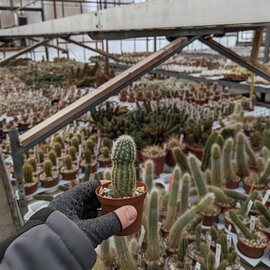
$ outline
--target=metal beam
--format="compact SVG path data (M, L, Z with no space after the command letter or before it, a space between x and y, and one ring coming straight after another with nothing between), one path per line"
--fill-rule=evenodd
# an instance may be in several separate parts
M223 46L219 43L213 40L212 38L208 37L203 37L198 39L200 40L200 41L211 48L216 51L235 62L245 68L267 80L270 81L270 74L263 70L260 65L256 63L257 64L252 63L248 60L245 59L233 51Z
M100 86L98 89L86 95L49 118L39 124L20 136L20 142L22 147L20 151L26 151L69 123L76 119L102 102L112 95L116 93L157 66L161 63L165 61L170 57L181 50L195 40L197 37L189 39L185 38L179 38L169 44L128 69L109 81Z
M62 51L62 52L67 54L68 52L68 50L61 47L57 46L53 44L52 44L49 43L44 46L48 47L53 48L57 50ZM30 40L32 40L36 42L40 42L38 40L34 38L30 38Z
M95 48L93 48L89 46L85 45L85 44L69 38L62 38L65 40L71 43L73 43L84 48L95 52L109 58L114 60L117 61L118 61L118 58L107 52L103 50Z
M265 40L264 44L265 42L264 57L264 63L268 63L269 61L269 56L270 40L270 28L269 26L266 30Z
M169 32L179 30L213 30L222 28L226 29L239 28L250 28L270 25L270 15L269 17L270 4L270 0L246 0L243 6L243 0L202 0L156 0L135 4L121 6L104 10L61 18L14 28L0 30L0 37L6 38L11 37L44 36L52 36L67 37L71 34L89 33L92 37L97 33L103 33L104 37L116 33L120 34L128 32L134 34L141 32L141 36L150 31L152 36L158 31Z
M255 63L257 62L260 49L263 32L263 29L261 29L256 31L255 31L252 44L252 49L250 57L250 61L251 63Z
M0 61L0 66L2 66L14 59L21 55L22 55L40 46L45 44L46 43L50 41L50 39L43 39L43 40L32 45L28 47L23 49L9 57L6 58Z

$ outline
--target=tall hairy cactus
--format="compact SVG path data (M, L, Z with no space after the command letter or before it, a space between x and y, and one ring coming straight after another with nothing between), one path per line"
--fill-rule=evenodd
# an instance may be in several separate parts
M259 180L259 184L266 185L268 182L269 184L270 178L270 159L269 159L266 164L265 170L264 171L262 175Z
M189 160L189 165L191 169L192 174L194 181L195 181L199 196L201 197L207 194L208 191L205 178L200 169L196 159L194 155L190 155Z
M245 144L246 152L248 156L249 162L248 160L249 165L253 168L257 168L258 166L257 158L256 155L246 137L245 139Z
M188 245L188 241L184 238L181 238L179 242L178 253L177 251L176 260L177 267L182 268L183 268L185 259L185 257Z
M179 188L180 178L181 172L179 168L177 166L174 170L173 175L173 180L172 189L169 196L168 206L167 211L166 218L164 222L164 228L167 232L171 227L175 219L177 210L177 200Z
M221 168L221 154L220 147L216 144L214 144L211 151L212 155L211 156L211 176L212 184L215 186L219 187L223 186L223 176Z
M159 238L158 229L158 214L159 216L158 209L158 195L156 191L153 191L151 194L149 209L148 219L147 230L147 245L146 256L149 261L153 261L158 262L158 261L160 257Z
M216 141L218 137L218 133L215 131L213 131L208 138L205 146L202 159L202 163L201 167L204 172L210 165L211 149L214 143L216 143Z
M122 135L114 142L112 152L112 159L113 163L112 172L112 183L113 193L116 197L120 197L133 196L136 186L136 170L135 166L136 154L136 146L134 142L133 138L127 135Z
M121 266L121 269L125 270L126 269L133 270L137 270L137 267L130 253L126 243L125 237L116 236L114 237L115 241L115 246L117 251L118 259L119 257L119 262Z
M180 213L182 214L188 209L189 205L190 187L191 178L189 174L187 173L185 173L183 177L183 183L181 192L181 196Z
M186 157L183 153L181 149L179 148L181 147L175 147L172 152L173 154L173 156L177 164L181 169L181 170L183 173L188 172L190 172L190 170Z
M194 219L195 219L197 214L199 214L209 207L213 203L215 198L214 194L210 193L209 193L203 197L197 204L190 209L185 212L184 214L179 217L170 230L170 232L168 236L167 244L169 248L171 248L176 249L178 246L182 231L188 223L189 223Z
M226 183L229 183L235 181L236 177L232 162L233 156L233 145L234 143L232 138L230 138L226 140L224 146L222 153L222 166L223 176Z
M256 210L257 209L262 216L261 219L262 222L265 227L270 227L270 214L268 210L261 202L257 201L255 203Z
M153 161L149 159L149 160L146 161L144 167L145 165L144 180L145 183L148 187L148 192L151 192L153 184L154 174L154 165Z
M236 146L236 172L239 177L245 177L249 175L248 161L246 153L245 135L242 133L238 133L237 137Z

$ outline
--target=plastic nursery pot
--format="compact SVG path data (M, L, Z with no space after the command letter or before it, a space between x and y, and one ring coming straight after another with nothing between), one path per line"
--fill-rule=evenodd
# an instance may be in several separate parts
M211 226L215 223L217 224L219 220L218 219L218 218L221 213L221 209L219 207L215 206L213 207L215 207L220 211L217 214L213 215L208 215L202 214L202 218L203 218L202 222L204 226Z
M203 153L203 148L200 148L194 147L186 143L185 145L188 151L194 154L197 158L201 160Z
M241 241L240 237L238 235L238 241L237 245L240 252L246 256L250 258L254 258L254 259L262 257L264 253L265 248L266 250L267 245L264 247L258 248L260 247L253 247L248 245ZM267 237L264 233L260 232L264 237L268 238Z
M96 195L101 205L102 211L102 215L104 215L110 212L112 212L122 206L129 205L131 205L135 207L137 211L137 217L135 221L132 225L125 229L119 234L116 235L120 236L124 236L132 234L137 232L141 229L142 217L143 210L144 206L144 201L146 197L148 188L144 183L137 181L136 183L136 187L144 187L145 191L141 194L139 196L123 198L111 198L102 196L99 194L101 186L102 188L107 187L112 183L110 182L100 186L96 189Z
M150 159L153 161L154 165L154 173L156 177L157 175L157 177L163 172L165 161L165 156L153 158L149 158L143 155L143 154L142 152L143 162L145 162Z
M64 167L61 167L60 169L60 173L62 176L64 180L72 181L76 179L77 175L78 169L76 169L69 171L65 171Z
M240 183L240 178L238 181L234 182L227 182L225 185L226 188L230 189L234 189L238 188Z
M176 163L172 153L172 150L167 148L167 152L165 160L166 164L171 167L174 167Z
M246 184L246 180L242 181L244 182L244 188L247 194L249 194L252 188L252 190L265 190L266 188L266 186L264 185L251 185L247 183Z
M37 190L38 186L38 181L36 181L33 183L26 184L24 185L25 195L27 196L32 194Z
M41 186L45 188L50 188L55 186L58 185L59 181L59 175L58 173L57 177L52 178L52 180L48 180L50 181L43 179L40 178L39 181L41 182Z

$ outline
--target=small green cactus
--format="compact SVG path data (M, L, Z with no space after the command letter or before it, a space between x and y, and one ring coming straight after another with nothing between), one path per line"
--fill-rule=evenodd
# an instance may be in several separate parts
M182 214L188 209L189 205L189 201L190 191L189 192L190 186L191 178L189 174L187 173L185 173L183 177L183 183L181 192L181 196L180 213Z
M101 260L107 264L107 262L110 262L111 258L110 243L110 239L105 239L107 240L103 240L100 246L100 256Z
M223 260L220 264L216 270L227 270L225 269L229 266L229 262L227 260Z
M112 183L113 193L116 197L120 197L133 196L136 186L136 170L135 166L136 154L136 147L134 141L130 136L126 135L122 135L114 142L112 152L112 159L113 163L112 170Z
M183 268L187 249L188 245L188 241L184 238L181 237L180 242L179 240L179 244L178 251L176 257L176 263L178 268Z
M60 158L62 154L62 148L60 143L55 143L53 147L53 148L55 152L57 157Z
M212 148L211 155L211 176L212 184L215 186L219 187L223 186L223 177L221 167L221 154L220 147L216 144L214 144Z
M236 146L236 172L239 177L243 178L249 175L248 160L247 161L246 150L245 137L243 133L238 133L237 137Z
M125 238L124 237L116 236L114 238L115 242L115 246L117 251L117 253L119 260L119 264L120 264L122 269L137 270L137 267L133 258L128 249Z
M91 154L90 150L86 149L84 152L83 156L84 156L85 163L87 164L91 164L92 157Z
M57 159L56 155L54 151L50 151L48 154L48 159L51 161L52 165L52 166L56 166L57 164Z
M200 224L202 223L198 224L195 230L195 249L198 253L199 254L201 250L201 242L202 228L202 224Z
M173 154L173 156L177 164L181 169L181 170L183 173L188 172L190 172L190 170L187 160L185 156L180 148L181 147L175 147L172 152Z
M248 205L250 200L253 201L255 201L256 197L257 199L258 193L257 191L253 191L246 199L242 204L240 208L237 211L237 213L243 216L245 215L248 209Z
M231 198L235 199L239 201L245 201L247 199L247 195L244 194L236 191L235 190L225 189L224 188L224 193Z
M94 155L94 147L95 145L92 139L88 139L86 142L86 147L91 153L91 155Z
M223 149L224 143L224 137L223 139L222 135L219 134L217 138L216 143L220 148L221 149Z
M37 172L37 166L36 159L32 158L30 160L29 158L29 163L32 167L33 172Z
M149 159L149 160L146 161L144 165L145 166L144 179L145 184L148 186L148 192L151 192L153 184L154 174L154 165L153 161Z
M258 166L257 158L255 153L252 148L250 144L245 137L246 140L245 141L246 154L247 153L249 160L249 165L253 168L257 168Z
M149 262L147 265L147 270L159 270L159 266L157 262L153 261L155 262Z
M112 146L112 140L110 138L106 137L105 136L102 140L102 146L107 147L110 149Z
M258 210L261 215L262 215L263 219L261 219L263 224L268 226L264 226L266 227L270 227L270 214L268 210L261 202L257 201L256 200L255 205L256 209Z
M72 170L73 167L72 158L70 155L66 155L64 159L64 165L67 170Z
M111 169L107 168L106 168L103 173L103 179L107 180L111 180Z
M33 181L33 175L32 177L33 170L31 165L27 163L25 165L24 163L23 170L23 178L26 184L27 183L32 183Z
M227 238L226 233L222 232L221 232L219 236L217 241L221 246L221 259L222 261L225 257L225 260L228 256L228 251Z
M216 242L218 238L219 234L219 233L218 229L217 224L213 224L210 228L209 232L212 238L212 240Z
M61 145L61 149L64 148L64 143L62 137L59 135L57 135L55 136L53 142L54 140L54 144L56 144L56 143Z
M264 130L263 135L263 146L267 147L270 151L270 131L269 129L267 130L268 129Z
M215 198L214 194L210 193L208 193L194 206L190 209L186 211L183 215L179 217L172 227L169 234L167 243L170 248L172 248L176 249L178 246L182 231L186 225L194 219L196 218L196 214L199 214L208 208L213 203Z
M107 147L102 147L101 150L101 154L103 159L107 160L110 159L110 149Z
M46 178L51 178L52 176L52 163L50 159L46 159L48 160L45 160L44 165L44 171Z
M44 153L40 148L37 152L37 158L39 162L39 163L43 163L44 161Z
M193 269L192 265L191 265L187 263L185 263L184 268L184 270L192 270Z
M72 147L69 147L68 152L71 157L72 157L72 161L76 161L77 159L76 152L76 148L74 146L70 146Z
M164 222L164 228L167 232L171 227L175 219L177 210L177 199L179 191L180 178L181 172L178 166L174 169L173 176L173 180L172 189L170 193L167 211L166 218Z
M207 262L207 270L215 270L215 256L211 251L208 255Z
M259 180L259 183L257 184L262 185L267 185L265 184L269 183L270 179L270 159L269 159L266 164L265 170L264 171L262 175Z

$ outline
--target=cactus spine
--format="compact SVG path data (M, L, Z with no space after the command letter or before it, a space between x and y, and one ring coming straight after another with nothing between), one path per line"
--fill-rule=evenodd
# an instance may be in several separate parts
M206 143L204 150L202 159L202 163L201 167L204 172L208 167L209 167L210 163L211 150L212 146L216 141L218 137L218 133L215 131L213 131L209 137Z
M169 234L167 243L170 248L177 248L178 246L181 235L181 233L185 226L190 222L196 217L196 214L200 214L202 212L213 203L214 199L214 194L210 193L206 195L197 203L197 204L190 209L186 211L183 215L179 217L172 227Z
M234 211L230 211L229 214L229 215L231 219L234 224L235 225L237 226L245 238L249 239L250 240L254 239L254 236L248 229L240 220L237 215Z
M52 176L52 163L50 159L46 159L48 160L45 160L44 165L44 171L46 178L51 178Z
M243 178L249 175L248 163L247 161L246 152L245 141L245 137L243 133L238 133L237 137L236 146L236 171L238 176L242 178Z
M172 152L175 160L177 164L181 169L181 170L183 173L188 172L190 172L190 169L186 158L182 151L179 147L175 147Z
M247 199L247 195L241 193L233 190L228 189L224 189L224 193L228 196L239 201L245 201Z
M179 188L180 179L180 175L181 173L179 168L177 166L174 170L173 175L174 176L173 180L172 189L170 193L169 198L167 212L166 218L164 222L164 228L167 232L170 229L175 219L177 210L177 200Z
M190 185L190 175L187 173L185 173L183 177L183 182L181 194L181 200L180 211L182 215L188 208L189 206L189 201L190 191L189 193Z
M148 218L147 242L147 246L146 255L148 260L158 262L160 255L159 241L158 226L158 196L157 192L153 191L151 195L149 211Z
M136 154L136 147L134 141L130 136L126 135L122 135L114 142L112 152L112 159L113 163L112 172L112 184L113 192L116 197L120 197L133 196L136 186L136 170L135 166Z
M149 159L145 162L144 183L145 181L145 183L148 187L148 192L151 192L153 184L154 174L154 164L152 160L150 159Z
M234 182L236 179L235 171L234 170L232 161L233 157L233 139L230 138L226 140L222 153L222 166L223 176L226 183Z
M33 178L32 176L33 170L31 165L27 163L25 165L24 163L23 170L23 175L25 183L31 183L33 182Z
M203 175L200 169L196 160L195 156L191 155L189 158L189 163L192 173L194 181L195 181L199 196L201 197L207 194L208 190L207 189L206 183Z
M211 176L212 184L215 186L219 187L223 186L223 177L221 167L221 154L220 147L216 144L214 144L212 148L211 163Z
M259 184L262 185L266 185L270 180L270 158L267 162L266 167L264 171L262 176L260 177Z
M115 236L115 244L119 260L120 266L121 264L121 269L125 270L126 269L133 270L137 270L137 269L136 265L128 249L125 238L123 237Z

